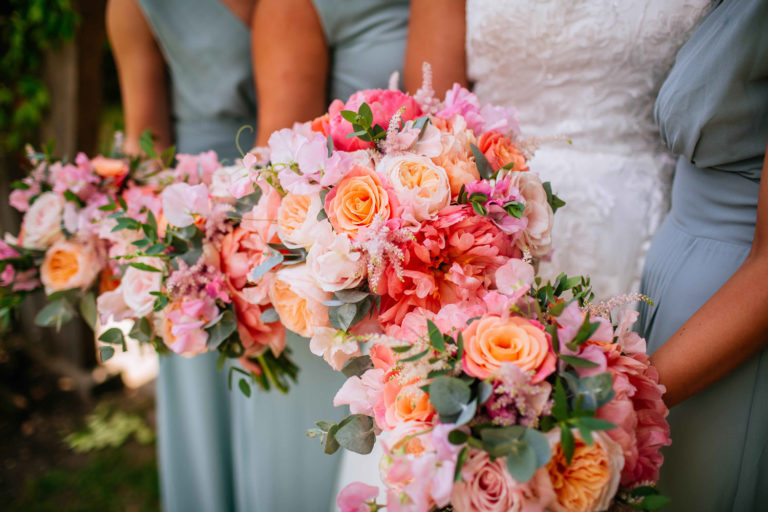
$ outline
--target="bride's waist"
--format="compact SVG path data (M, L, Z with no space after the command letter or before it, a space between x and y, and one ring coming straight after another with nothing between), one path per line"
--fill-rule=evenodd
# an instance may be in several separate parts
M570 142L562 140L545 140L539 144L530 163L530 168L535 171L545 173L566 173L572 170L578 170L580 174L589 173L598 175L606 173L627 172L636 172L655 177L660 174L669 175L674 165L674 159L670 153L662 147L648 148L640 148L619 144L605 146L586 143L576 140Z

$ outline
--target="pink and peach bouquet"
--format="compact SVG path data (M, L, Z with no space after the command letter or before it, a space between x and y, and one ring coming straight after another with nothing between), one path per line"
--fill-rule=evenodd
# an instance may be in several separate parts
M630 329L638 313L621 307L638 296L627 296L592 306L588 278L559 276L555 282L543 284L522 261L515 270L500 268L495 278L508 282L507 272L516 276L524 293L490 292L483 297L435 311L422 307L407 312L400 326L390 325L383 334L362 337L328 332L329 344L343 351L348 344L366 341L369 354L353 357L342 369L348 379L333 399L336 406L348 405L351 414L338 423L320 422L310 435L322 439L329 454L341 447L368 454L377 438L384 450L379 466L386 502L377 504L378 488L358 481L345 487L336 500L342 512L381 510L419 512L437 511L474 512L538 511L581 512L627 509L655 510L668 502L654 487L663 458L659 450L670 443L667 409L662 400L664 389L645 352L645 341Z

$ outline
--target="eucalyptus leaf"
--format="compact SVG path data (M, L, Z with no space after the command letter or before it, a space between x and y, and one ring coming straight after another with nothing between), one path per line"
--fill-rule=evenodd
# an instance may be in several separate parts
M355 304L342 304L344 305L329 308L329 319L332 326L342 330L347 331L351 325L357 313L357 308Z
M285 256L271 248L271 254L265 261L253 269L249 278L253 283L260 279L276 266L283 262Z
M523 436L523 438L534 451L536 455L536 461L537 467L541 467L547 464L551 458L551 450L549 442L546 436L541 431L529 428L527 428Z
M485 428L480 431L480 435L483 445L483 449L493 458L503 457L512 452L516 444L520 442L525 434L525 428L515 424L514 426Z
M461 472L462 467L466 460L468 455L468 451L469 447L465 446L461 451L458 456L456 465L454 473L454 481L457 482L462 479Z
M328 429L325 441L324 453L329 454L334 454L340 447L340 445L336 439L335 435L339 428L339 424L334 424Z
M53 326L58 330L75 316L75 312L70 302L63 298L49 303L35 316L35 323L40 326L47 327Z
M252 392L251 387L247 380L245 378L241 378L238 383L238 386L240 390L246 397L250 397Z
M477 400L473 400L467 404L462 404L462 409L459 415L453 422L458 426L464 425L473 419L475 415L477 407ZM442 414L441 417L442 420Z
M362 301L367 298L370 294L369 292L360 290L339 290L334 293L334 298L344 303L358 303Z
M451 444L457 445L461 445L467 442L469 438L469 434L462 430L458 429L451 431L448 435L448 439Z
M478 397L477 400L479 405L484 404L490 397L493 391L493 387L492 384L486 381L481 381L478 383L477 392Z
M112 344L116 344L125 345L124 335L121 329L115 327L107 330L100 335L98 339L106 343Z
M593 367L597 367L600 365L594 362L575 356L571 356L563 354L559 354L560 359L574 367L582 367L586 368Z
M84 320L92 330L96 330L98 315L97 307L94 293L89 291L83 295L80 301L79 306L80 313Z
M339 444L346 449L361 454L367 454L371 452L375 441L375 437L373 421L371 417L365 415L357 414L348 417L340 423L334 437Z
M205 345L210 349L216 349L236 331L237 325L234 313L229 308L222 313L220 321L206 330L208 334L208 339Z
M351 358L344 366L342 369L342 373L347 377L360 376L368 370L374 367L370 355L363 355Z
M149 342L152 338L152 331L151 326L149 320L145 317L137 319L133 325L131 330L128 335L132 338L137 340L140 342Z
M463 406L469 402L471 398L471 389L467 383L457 378L445 376L435 378L430 385L430 400L438 413L442 416L450 416L458 414L462 412Z
M100 349L99 350L101 362L105 362L113 357L115 352L114 348L113 348L109 346L102 346L98 348Z
M528 482L532 477L538 467L536 454L533 448L525 441L519 441L515 446L512 452L506 455L506 463L507 469L512 477L520 484Z
M613 385L613 379L610 373L606 372L594 376L581 378L578 382L578 391L573 400L574 405L580 401L583 409L590 410L595 410L601 406L609 402L614 396Z

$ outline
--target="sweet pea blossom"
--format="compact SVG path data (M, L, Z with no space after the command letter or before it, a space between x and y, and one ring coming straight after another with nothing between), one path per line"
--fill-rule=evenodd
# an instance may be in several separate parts
M366 504L377 497L379 491L376 487L365 484L361 482L352 482L345 487L338 495L336 502L341 512L370 512L370 507Z
M162 198L163 212L169 223L177 227L185 227L193 224L196 216L205 216L210 212L210 208L207 185L202 184L194 185L190 185L186 183L177 183L167 187L162 193Z
M273 164L279 166L278 176L281 185L285 190L295 194L304 195L319 191L322 172L325 167L328 156L327 141L321 134L313 133L307 136L287 128L275 132L269 137L268 144L271 152L270 159Z
M219 167L219 161L216 152L211 150L194 155L190 154L176 154L177 165L174 170L174 175L177 181L185 182L191 185L204 184L210 184L212 176Z
M311 273L322 290L330 292L354 288L360 284L365 276L365 265L360 252L353 249L352 240L344 233L336 234L329 232L326 237L320 238L311 247L307 256L307 264ZM326 220L323 225L328 225Z
M334 328L324 327L315 327L309 345L310 351L314 354L322 357L335 371L340 371L346 362L353 357L361 355L359 344L354 338L349 336L343 331Z

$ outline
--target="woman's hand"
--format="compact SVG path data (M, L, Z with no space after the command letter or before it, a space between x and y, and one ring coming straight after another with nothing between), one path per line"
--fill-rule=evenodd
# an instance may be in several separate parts
M165 72L165 61L158 47L151 29L141 9L135 0L109 0L106 12L106 26L116 63L118 72L125 119L125 141L123 149L128 155L140 154L139 137L148 128L154 136L157 149L161 151L171 144L171 126L168 90Z
M756 228L750 254L734 275L652 356L651 360L659 371L661 383L668 389L663 399L670 407L688 398L724 377L768 345L768 179L761 179ZM763 176L768 172L768 146L763 166Z
M323 114L326 108L326 92L329 69L329 51L319 16L310 0L259 0L254 11L251 28L258 111L257 145L265 145L271 133L279 129L289 127L295 122L307 121Z

